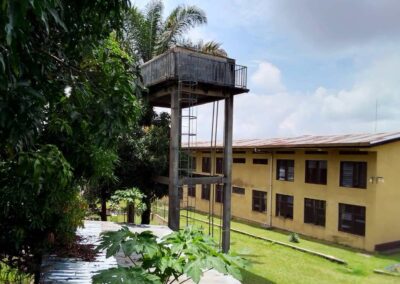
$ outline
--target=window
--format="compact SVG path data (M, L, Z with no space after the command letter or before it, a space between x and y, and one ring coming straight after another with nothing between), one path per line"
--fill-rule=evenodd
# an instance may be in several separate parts
M268 163L268 159L266 159L254 158L253 160L253 164L260 164L267 165Z
M254 190L252 192L252 210L255 211L262 212L266 211L266 201L267 193L262 191Z
M339 226L338 230L341 231L350 233L363 236L365 235L365 225L366 217L365 219L366 212L366 208L363 206L359 206L339 203Z
M215 191L216 189L215 194L215 202L222 203L223 201L223 186L222 184L218 184L217 186L216 184Z
M205 200L210 200L210 185L208 184L204 184L202 185L201 194L201 198Z
M365 162L358 162L342 161L340 165L340 186L344 187L361 188L366 188L367 186L367 163Z
M245 188L237 187L232 187L232 192L236 194L245 195Z
M244 158L233 158L233 163L246 163L246 159Z
M188 196L195 197L196 197L196 187L195 185L191 185L189 186L188 187Z
M209 157L202 157L202 172L211 172L211 158Z
M294 179L294 160L290 160L278 159L277 162L277 167L276 178L277 180L286 181L293 181Z
M325 160L306 160L306 166L305 181L306 183L323 184L327 184L327 161Z
M218 157L217 159L216 157L216 173L219 174L223 174L223 158Z
M280 194L276 194L276 216L280 216L286 218L293 219L293 196Z
M325 226L325 220L326 202L322 200L320 200L305 198L304 201L304 223L312 224L321 226Z

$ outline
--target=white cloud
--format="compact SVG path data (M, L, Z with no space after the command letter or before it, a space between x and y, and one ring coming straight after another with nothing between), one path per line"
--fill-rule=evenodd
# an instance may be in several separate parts
M252 93L235 96L234 109L234 139L251 138L283 137L307 134L329 134L375 132L376 103L378 102L378 110L377 131L391 131L400 129L400 81L397 76L400 65L400 54L385 57L377 60L366 69L355 76L356 80L350 88L339 90L331 90L321 87L309 93L288 91L276 92L269 96L264 93ZM209 141L211 134L212 104L198 106L197 112L198 116L198 141ZM223 102L219 103L218 139L222 140L223 124Z
M350 1L346 0L332 0L328 1L314 0L299 0L295 1L287 0L274 1L272 7L275 20L280 22L287 28L298 33L305 39L325 48L331 48L355 45L361 46L367 42L376 40L380 41L389 39L391 40L400 38L400 31L398 27L400 24L400 1L396 0L354 0Z
M285 91L285 88L282 82L281 71L275 66L269 62L265 61L259 62L259 64L257 69L251 77L251 82L256 89L260 89L266 94L270 94L277 93Z
M400 129L400 82L397 77L400 66L400 55L384 57L370 65L366 70L357 75L357 79L351 88L340 90L330 90L320 87L311 93L303 93L285 92L268 96L260 94L250 94L237 97L235 104L235 114L234 133L235 139L242 138L255 138L289 136L307 134L323 134L342 133L375 132L376 103L378 103L377 122L377 131L387 131Z

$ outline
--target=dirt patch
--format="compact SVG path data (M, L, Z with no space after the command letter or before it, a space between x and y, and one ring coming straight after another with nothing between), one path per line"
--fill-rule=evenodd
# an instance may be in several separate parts
M76 236L74 242L69 245L65 246L55 246L52 252L54 254L58 256L58 257L67 258L75 258L90 262L95 260L98 253L96 250L96 246L92 244L86 244L84 238L83 238L79 236Z

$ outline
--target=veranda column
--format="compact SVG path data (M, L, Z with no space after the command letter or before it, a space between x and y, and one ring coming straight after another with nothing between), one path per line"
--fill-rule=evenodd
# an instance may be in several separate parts
M222 240L222 249L225 253L229 252L230 246L230 236L231 204L231 198L232 176L232 141L233 119L233 95L229 95L229 97L225 99L224 131L224 173L225 181L223 190L224 194L223 197L223 217Z
M169 181L169 203L168 224L169 228L175 231L178 231L180 226L180 216L179 187L179 174L178 169L179 165L180 133L181 122L180 117L180 104L178 95L179 95L177 91L174 91L171 95L171 120L170 143L170 154Z

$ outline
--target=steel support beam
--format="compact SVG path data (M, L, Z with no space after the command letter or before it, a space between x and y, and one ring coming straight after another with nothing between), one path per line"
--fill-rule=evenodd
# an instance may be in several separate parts
M180 138L181 125L180 115L181 111L180 107L180 103L177 90L171 93L171 122L170 139L169 180L169 205L168 222L168 226L171 230L178 231L180 227L180 206L178 190L179 190L179 170L178 172L179 162Z
M210 176L208 177L189 177L181 179L180 181L182 185L188 185L207 184L219 184L224 183L225 179L223 176Z
M179 185L194 185L201 184L199 185L208 184L221 184L225 182L225 178L222 176L204 176L202 177L185 177L180 179L179 181ZM160 184L169 185L170 181L169 182L169 177L163 176L157 176L153 178L153 181Z
M231 95L225 99L224 129L224 173L225 181L223 191L224 192L223 199L223 213L222 236L222 250L224 253L228 253L230 248L231 207L232 169L232 142L233 120L233 95Z

